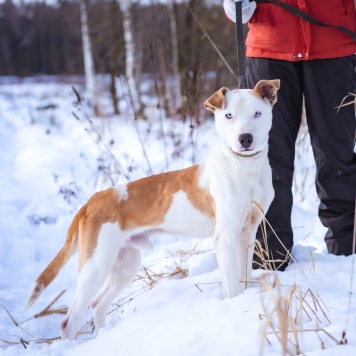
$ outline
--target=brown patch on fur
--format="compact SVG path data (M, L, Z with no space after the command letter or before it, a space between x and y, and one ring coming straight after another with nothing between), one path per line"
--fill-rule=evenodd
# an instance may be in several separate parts
M199 171L199 166L195 165L194 166L181 170L150 176L127 184L128 199L120 201L119 206L119 222L122 230L128 230L140 226L155 226L164 222L165 216L172 203L174 194L181 190L185 192L192 205L207 216L214 217L214 213L213 200L207 191L199 187L198 183Z
M210 217L215 219L215 203L209 192L205 189L200 188L199 183L199 166L195 165L195 166L191 167L192 173L192 177L193 177L191 185L186 185L183 189L187 194L189 200L196 209L200 211L204 214Z
M37 283L41 284L46 288L53 280L70 257L75 251L78 245L79 251L79 271L90 256L91 257L97 244L97 239L101 225L107 222L114 222L118 220L118 196L116 190L112 188L94 194L89 200L78 212L74 218L68 230L66 242L62 248L51 262L36 280Z
M280 82L279 78L274 80L262 80L257 83L254 89L249 91L249 93L256 96L262 100L264 101L264 98L267 98L273 108L273 106L277 100L277 91L279 90L280 86Z
M256 210L258 209L253 209L250 215L250 225L254 226L255 225L260 221L260 212Z
M116 190L112 188L94 194L82 208L83 212L82 212L79 224L79 236L78 240L79 258L79 269L81 269L87 260L87 259L91 257L97 245L97 240L101 226L105 223L114 223L118 221L119 211L119 198Z
M257 92L255 92L255 91L251 89L250 91L249 89L249 94L253 95L264 102L265 102L263 97Z
M255 210L253 210L250 215L250 225L254 226L257 223L258 219L258 212Z
M116 189L112 188L94 194L75 216L67 234L66 242L59 252L38 278L36 282L46 288L58 274L60 270L78 246L79 252L79 271L92 255L97 245L97 241L101 226L105 223L113 223L117 222L122 230L129 230L141 226L154 227L164 222L165 216L172 203L174 194L181 190L186 193L188 199L195 208L204 214L213 218L215 217L215 211L214 202L209 193L198 186L199 172L199 166L195 165L186 169L151 176L127 184L128 199L120 199L119 194Z
M225 93L229 91L229 89L223 87L217 91L207 99L204 103L205 108L212 111L214 113L217 108L221 109L224 109L226 105L225 94Z
M264 214L263 209L261 205L254 201L253 200L253 204L251 206L251 212L249 217L251 226L252 225L254 225L260 222L262 215Z

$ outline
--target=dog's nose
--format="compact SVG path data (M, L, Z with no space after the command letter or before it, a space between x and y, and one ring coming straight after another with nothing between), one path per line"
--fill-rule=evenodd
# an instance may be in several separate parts
M238 140L242 147L246 148L246 149L250 147L253 141L253 137L252 135L248 133L244 133L239 135Z

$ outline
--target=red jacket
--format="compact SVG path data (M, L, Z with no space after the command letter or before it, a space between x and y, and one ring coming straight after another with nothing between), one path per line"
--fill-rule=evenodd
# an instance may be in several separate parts
M307 22L274 4L268 3L258 3L257 7L253 16L248 23L249 29L246 41L246 57L258 57L271 58L291 61L319 59L324 58L334 58L356 54L356 43L347 35L335 29L313 25ZM354 0L281 0L303 11L322 22L333 25L343 26L355 32L355 9Z

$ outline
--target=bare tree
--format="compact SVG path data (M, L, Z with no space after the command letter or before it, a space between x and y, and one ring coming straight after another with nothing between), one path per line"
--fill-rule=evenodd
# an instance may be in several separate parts
M116 23L118 15L118 4L116 0L111 0L110 9L110 23L112 38L110 52L110 60L111 64L110 73L110 93L112 100L114 112L116 114L120 114L119 109L116 84L117 71L116 67L117 67L119 52L119 35L118 26L116 26Z
M167 7L170 25L171 36L172 50L172 64L173 84L174 102L176 110L182 108L183 101L181 91L181 80L179 68L179 56L178 39L178 35L177 24L175 15L174 10L174 1L167 1Z
M135 53L136 53L134 40L133 27L131 13L131 0L119 0L119 5L123 15L123 25L124 35L126 54L126 75L129 89L132 100L134 110L137 117L142 116L143 112L143 108L140 100L139 93L139 89L138 84L136 80L135 69Z
M93 60L93 56L89 32L88 19L88 0L81 0L80 4L81 20L82 42L83 46L84 68L85 68L86 86L89 97L89 102L94 111L94 115L100 116L101 112L99 103L97 95L95 79L95 73Z
M140 103L139 87L141 72L146 84L156 78L156 85L160 99L160 107L176 110L181 106L182 117L191 117L195 115L204 96L210 94L211 88L236 85L236 79L226 67L225 61L233 68L237 68L235 27L225 19L221 5L203 0L168 0L164 2L157 0L83 0L42 2L36 1L30 2L7 0L0 3L0 75L26 76L41 73L56 75L82 75L85 68L88 75L88 99L95 108L97 98L94 93L89 96L89 88L94 88L91 92L95 92L94 67L96 73L111 73L110 91L115 113L119 111L119 104L115 85L117 76L126 72L131 85L130 89L137 113L142 112L142 103ZM207 38L207 34L216 45L226 60L223 62ZM81 8L82 10L83 29L81 31ZM83 64L83 51L87 63ZM126 14L124 27L123 12Z

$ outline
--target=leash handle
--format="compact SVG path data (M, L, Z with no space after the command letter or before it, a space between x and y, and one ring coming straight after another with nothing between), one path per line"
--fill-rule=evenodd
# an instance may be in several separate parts
M237 46L238 68L238 89L246 89L246 77L245 72L246 68L245 63L245 48L243 38L242 14L242 4L243 0L234 0L235 4L236 18L236 30Z

